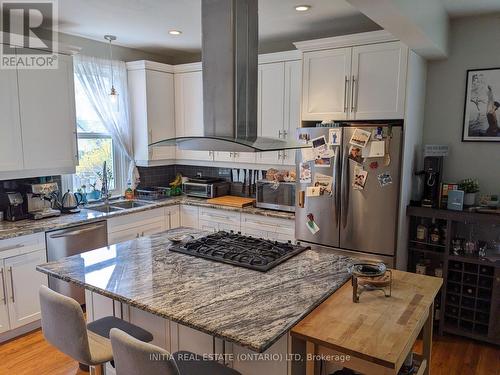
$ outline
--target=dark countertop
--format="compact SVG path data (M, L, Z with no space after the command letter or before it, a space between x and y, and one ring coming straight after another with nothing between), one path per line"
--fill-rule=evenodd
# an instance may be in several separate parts
M180 228L91 251L38 266L39 271L82 286L87 289L138 308L259 352L264 351L340 287L350 278L346 268L352 260L324 250L306 250L265 273L169 251L169 236L186 232L198 238L209 233L187 228Z
M108 214L86 209L82 209L79 213L73 214L64 214L58 217L36 220L24 220L15 222L3 221L0 222L0 240L36 233L66 228L80 224L89 223L113 217L120 216L163 207L181 204L220 209L245 213L293 220L296 216L292 213L269 210L253 207L237 208L206 203L206 199L181 196L158 201L151 201L149 205L135 208L112 212Z

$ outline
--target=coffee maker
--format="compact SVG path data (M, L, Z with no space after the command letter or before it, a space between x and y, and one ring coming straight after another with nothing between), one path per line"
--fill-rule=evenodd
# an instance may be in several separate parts
M18 192L11 191L9 192L2 192L0 198L0 205L5 213L5 219L9 221L15 221L22 220L28 218L28 214L25 210L23 196Z
M37 220L45 218L59 216L61 215L61 211L57 209L58 203L59 188L57 182L51 182L47 183L29 184L24 184L22 188L25 198L25 210L30 218Z
M424 180L423 185L424 185L423 194L421 201L421 206L424 207L437 208L439 203L440 188L442 179L443 163L443 156L424 156L424 170L415 173L420 176L423 176Z

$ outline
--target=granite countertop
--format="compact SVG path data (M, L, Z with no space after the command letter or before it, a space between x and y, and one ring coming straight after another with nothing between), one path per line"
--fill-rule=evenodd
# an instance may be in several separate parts
M349 278L347 267L352 260L325 250L306 250L265 273L169 251L171 244L169 236L184 233L199 237L209 233L187 228L180 228L91 251L38 266L39 271L82 286L92 291L220 338L262 353L346 282Z
M182 204L213 208L278 218L288 219L293 220L295 217L294 213L283 212L253 207L237 208L207 203L207 199L182 196L156 201L149 201L149 204L145 206L122 210L109 213L103 213L87 209L81 209L80 213L70 214L63 214L58 217L49 218L38 220L23 220L15 222L3 221L0 222L0 240L36 233L62 229L76 225L98 221L113 217L125 215L167 206Z

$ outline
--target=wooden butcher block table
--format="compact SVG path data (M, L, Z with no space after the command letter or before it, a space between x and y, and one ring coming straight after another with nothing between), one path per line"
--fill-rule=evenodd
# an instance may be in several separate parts
M385 298L381 291L364 292L360 297L360 303L353 303L352 284L348 282L293 328L292 336L306 341L307 358L326 358L341 354L351 357L340 365L368 375L385 374L397 374L407 356L411 351L418 335L423 329L423 354L414 356L421 363L416 374L430 374L429 367L431 357L434 299L442 284L443 279L393 270L392 297ZM309 360L306 365L306 375L318 374L318 360Z

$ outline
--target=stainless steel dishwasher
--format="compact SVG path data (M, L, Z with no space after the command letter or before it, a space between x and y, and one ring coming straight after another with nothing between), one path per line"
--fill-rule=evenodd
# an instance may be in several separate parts
M96 223L80 225L61 230L46 232L47 258L49 262L54 261L70 256L75 255L91 250L107 246L107 221L94 222ZM58 292L76 300L81 304L85 304L85 296L84 289L73 284L49 276L49 287Z

